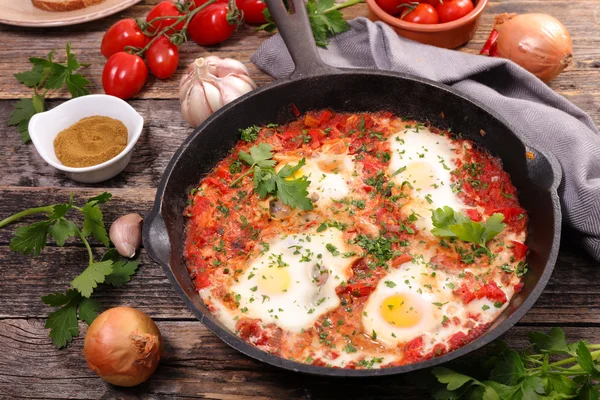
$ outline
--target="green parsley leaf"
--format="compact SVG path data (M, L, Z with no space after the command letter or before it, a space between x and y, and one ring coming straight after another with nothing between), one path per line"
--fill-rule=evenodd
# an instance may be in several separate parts
M53 306L63 306L49 315L44 328L50 329L50 336L57 349L64 347L73 340L73 337L79 335L79 327L77 317L77 308L81 299L81 295L74 290L70 289L63 295L58 293L51 295L42 297L42 301L47 304Z
M233 186L241 179L250 172L254 174L253 181L253 186L260 198L264 198L270 194L278 198L285 204L293 208L298 207L303 210L312 210L313 206L312 202L308 197L308 187L310 183L304 176L296 179L288 179L292 176L306 163L304 158L295 166L286 165L277 172L274 169L276 162L273 158L272 148L269 144L260 143L250 148L248 153L244 151L239 151L239 158L246 163L250 165L250 170L234 181L230 186Z
M84 215L84 220L82 234L86 237L93 236L108 247L110 242L104 225L102 212L97 204L100 202L97 200L90 201L81 209Z
M10 250L26 255L33 253L34 256L38 256L40 252L44 249L49 229L53 222L52 220L48 220L36 223L27 226L21 227L16 230L15 234L10 243Z
M447 390L453 391L458 389L462 387L466 384L475 381L474 379L470 377L456 372L447 368L443 367L437 367L432 370L432 372L439 382L446 385Z
M113 261L111 260L91 263L84 271L71 282L71 286L85 297L90 297L93 291L99 283L103 283L108 275L110 275L113 271Z
M362 0L349 0L344 3L339 4L335 4L335 0L309 0L306 4L307 12L314 38L318 46L326 47L328 43L328 38L333 35L347 31L349 27L348 23L344 20L343 15L339 10L352 5L363 2ZM263 30L268 32L272 32L276 30L276 26L272 20L269 10L266 9L262 11L267 23L257 28L258 31Z
M493 214L485 223L475 222L465 215L447 206L432 210L432 220L434 227L431 231L435 236L442 237L455 237L463 241L477 244L482 247L486 246L487 242L499 234L506 226L503 222L505 215L498 213Z
M94 300L90 298L83 298L79 304L78 315L79 319L84 321L89 327L92 323L98 315L100 309L100 305Z
M251 142L255 142L261 129L259 126L254 125L244 129L239 129L239 131L241 135L241 139L249 143Z
M87 95L89 92L86 86L90 83L83 75L75 73L81 66L70 49L70 44L66 44L66 55L67 59L65 63L55 63L53 60L54 51L51 51L46 58L37 58L33 57L28 60L33 65L30 71L21 72L14 75L17 80L24 85L33 89L34 93L31 98L21 99L15 105L15 110L11 113L8 124L17 127L21 135L22 142L26 143L30 141L28 126L29 121L33 115L45 111L45 96L48 90L57 90L66 85L73 98L78 96Z
M79 232L78 227L72 222L68 220L63 218L59 218L49 229L49 234L55 239L58 246L63 246L65 242L68 238L77 236Z
M106 276L104 283L109 284L115 287L119 287L126 283L130 281L131 276L136 272L140 262L139 258L136 260L120 260L116 262L112 265L112 272Z
M15 105L13 110L9 117L8 124L10 126L16 126L20 133L21 137L22 143L26 143L30 141L30 136L28 131L28 127L30 119L38 112L35 107L32 98L25 98L19 100Z

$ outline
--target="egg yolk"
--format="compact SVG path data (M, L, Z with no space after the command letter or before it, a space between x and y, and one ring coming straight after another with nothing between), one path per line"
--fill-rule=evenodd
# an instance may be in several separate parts
M416 188L424 189L428 188L437 183L437 175L434 169L429 162L421 161L416 161L407 165L405 169L402 174L405 178L408 181Z
M386 322L396 327L406 327L404 328L415 326L420 321L421 317L416 307L408 296L401 294L397 294L388 297L382 302L380 307L381 315Z
M258 282L258 286L261 293L272 295L280 294L288 290L291 284L291 277L286 267L265 267L257 274Z

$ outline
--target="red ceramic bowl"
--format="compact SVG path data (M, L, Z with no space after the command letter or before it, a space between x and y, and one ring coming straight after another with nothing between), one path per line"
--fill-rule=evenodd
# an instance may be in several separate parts
M455 21L439 24L432 24L428 25L412 23L403 21L383 11L377 4L375 0L366 0L369 8L369 18L373 21L382 21L388 24L400 35L409 39L434 46L452 49L460 46L467 42L472 38L478 27L481 15L489 0L474 0L475 8L467 15Z

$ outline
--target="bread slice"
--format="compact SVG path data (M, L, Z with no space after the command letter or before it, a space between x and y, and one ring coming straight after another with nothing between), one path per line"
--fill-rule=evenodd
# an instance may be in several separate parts
M102 2L105 0L32 0L33 5L38 8L43 10L60 12L77 10L97 4Z

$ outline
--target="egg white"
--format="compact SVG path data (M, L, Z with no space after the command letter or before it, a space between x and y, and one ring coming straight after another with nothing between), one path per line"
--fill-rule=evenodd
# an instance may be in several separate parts
M392 152L388 169L388 173L396 185L403 186L403 190L411 190L411 201L403 206L407 214L414 213L419 216L415 224L418 229L430 231L433 227L431 220L431 209L447 206L459 211L466 207L452 190L450 172L457 167L453 160L457 157L453 142L447 137L434 134L427 128L420 126L401 131L391 136L389 141Z
M265 323L273 323L286 330L297 333L312 326L321 315L335 308L341 303L334 289L348 278L350 266L355 257L344 257L343 253L349 251L340 231L333 227L321 233L288 235L277 238L269 243L269 249L252 262L236 284L231 289L238 303L238 310L245 316L260 319Z

